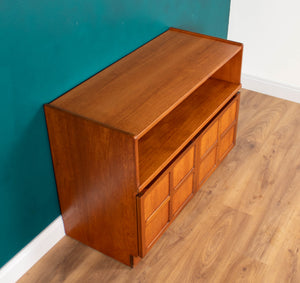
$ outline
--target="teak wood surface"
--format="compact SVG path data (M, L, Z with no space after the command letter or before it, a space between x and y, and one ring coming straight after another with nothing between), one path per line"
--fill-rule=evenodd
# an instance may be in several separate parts
M128 265L133 265L146 254L194 194L199 165L192 156L198 156L198 147L188 156L189 162L183 161L170 169L182 156L209 123L221 115L227 104L239 99L237 93L241 86L240 82L241 62L243 48L242 44L175 29L170 29L164 33L81 84L52 102L45 105L45 111L56 181L62 215L67 235ZM167 171L170 175L170 195L160 204L161 210L150 206L141 195L151 189L150 184ZM218 140L216 165L204 177L208 177L233 146L235 142L236 122L229 131L224 132L224 137L218 136ZM143 219L148 210L156 210L148 219ZM201 160L201 166L205 166L206 160ZM151 196L153 200L160 196Z
M144 257L149 251L168 227L191 198L193 195L195 184L194 183L196 142L194 142L180 155L172 165L167 168L161 176L147 189L137 196L139 216L140 246L141 257Z
M164 33L105 69L52 102L54 106L67 110L73 113L101 123L107 126L130 134L137 138L142 136L188 96L200 85L211 76L222 66L237 54L242 54L242 44L227 42L223 40L207 37L174 29L170 29ZM235 83L239 84L240 68L240 60L235 68L231 68L236 77ZM221 80L226 77L220 76ZM225 76L230 75L225 72Z
M139 226L140 236L140 254L143 258L149 251L162 234L172 222L204 182L211 175L215 169L234 146L236 139L236 127L238 116L238 108L240 95L236 94L227 104L213 119L207 127L200 135L195 137L191 143L174 161L171 166L167 167L151 186L138 195ZM205 153L201 155L201 151L208 146ZM215 153L212 159L210 152ZM197 175L201 176L200 177L197 184ZM196 111L193 115L197 115Z
M142 190L157 173L168 164L193 137L216 115L237 92L240 88L240 84L228 83L228 82L210 78L199 88L177 107L167 116L163 119L144 136L139 141L138 147L139 151L139 190Z
M198 172L197 171L198 179L197 190L199 190L201 186L208 178L227 155L236 143L236 135L238 116L239 108L240 94L237 94L226 106L221 113L217 115L213 122L203 131L198 139L199 148L198 153L199 166L197 166Z
M168 282L172 283L193 282L213 283L246 282L265 283L300 282L300 140L300 105L290 102L250 91L242 90L236 146L187 205L145 258L133 269L122 264L66 236L20 279L19 283L36 282L91 282Z
M95 122L72 115L52 106L45 105L47 124L59 198L66 234L128 265L132 264L129 256L138 256L136 196L136 184L134 150L134 142L131 137L105 127L101 127Z

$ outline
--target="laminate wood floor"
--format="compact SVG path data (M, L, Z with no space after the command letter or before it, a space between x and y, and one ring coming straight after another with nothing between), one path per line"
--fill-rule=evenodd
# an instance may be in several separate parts
M148 254L134 270L66 236L22 277L19 282L172 282L281 282L300 282L300 104L293 103L250 91L242 90L237 141L236 145L223 162L203 186Z

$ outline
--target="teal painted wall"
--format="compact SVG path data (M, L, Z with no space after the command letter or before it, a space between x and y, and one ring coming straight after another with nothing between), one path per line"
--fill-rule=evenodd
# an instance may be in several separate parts
M54 99L102 69L166 30L171 26L226 38L227 34L230 0L122 0L91 0L87 1L81 0L25 0L0 0L0 93L1 97L0 162L0 267L4 264L56 218L60 214L42 105Z

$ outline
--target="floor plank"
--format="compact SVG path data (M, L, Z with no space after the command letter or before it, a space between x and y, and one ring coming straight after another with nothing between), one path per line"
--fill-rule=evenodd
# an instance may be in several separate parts
M132 269L66 236L18 281L20 282L168 282L271 282L300 282L300 105L254 92L242 90L237 143L235 147L152 249L136 268Z

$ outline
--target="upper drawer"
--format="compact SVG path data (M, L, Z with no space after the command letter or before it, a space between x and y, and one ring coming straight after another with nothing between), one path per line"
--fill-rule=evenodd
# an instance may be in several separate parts
M212 146L216 143L218 136L218 120L216 121L214 121L204 132L201 137L200 142L200 156L202 157L208 150L212 148Z
M224 111L221 115L219 125L220 123L220 134L221 134L236 120L237 108L237 99L234 99L231 103Z
M192 146L179 160L176 164L173 169L173 187L175 187L189 172L194 166L194 158L195 146Z
M168 196L169 194L169 174L166 174L153 185L151 187L145 194L142 198L144 206L144 219L147 220L152 214L162 203Z

